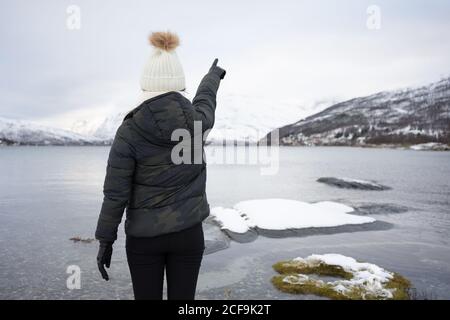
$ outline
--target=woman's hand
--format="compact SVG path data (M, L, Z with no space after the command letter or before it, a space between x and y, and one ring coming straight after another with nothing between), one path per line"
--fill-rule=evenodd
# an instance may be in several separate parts
M215 72L218 76L219 74L220 79L223 79L226 73L226 71L217 65L218 61L218 59L216 58L213 63L210 69L210 71Z
M107 281L109 280L109 277L105 269L105 265L107 269L108 268L110 267L111 258L113 250L112 245L114 243L110 242L100 241L99 251L98 254L97 259L97 263L98 267L103 279Z

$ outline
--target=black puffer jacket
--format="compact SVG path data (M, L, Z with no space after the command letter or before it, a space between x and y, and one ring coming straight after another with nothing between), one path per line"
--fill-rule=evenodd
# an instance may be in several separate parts
M125 227L125 234L136 237L149 237L182 230L203 221L209 214L209 207L205 193L206 177L206 164L202 161L196 164L183 163L175 164L171 157L173 147L180 142L170 140L174 129L186 129L194 141L194 121L201 121L203 132L213 127L217 90L225 72L218 67L212 67L208 74L203 78L192 103L178 92L169 92L147 100L128 114L116 134L109 156L104 187L104 199L96 230L97 240L113 242L117 237L117 231L125 208L127 208ZM201 153L203 149L203 143L200 144Z

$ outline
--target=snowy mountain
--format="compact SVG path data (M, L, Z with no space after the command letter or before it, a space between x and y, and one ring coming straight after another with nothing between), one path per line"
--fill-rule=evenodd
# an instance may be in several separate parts
M258 98L240 95L232 95L231 94L218 97L218 103L216 111L216 117L214 129L210 133L207 140L212 143L221 143L225 140L230 141L242 141L246 140L255 143L266 135L270 131L280 126L290 123L293 119L306 116L333 104L327 101L310 104L303 104L293 101L283 101L264 98ZM122 112L105 118L98 126L89 121L79 121L71 128L76 132L82 134L88 134L100 139L107 141L112 141L117 130L126 114L126 112Z
M426 86L402 90L381 92L370 96L358 98L335 104L329 101L318 103L301 103L297 101L290 101L229 94L219 95L215 125L208 137L208 142L221 144L225 141L248 141L252 143L259 141L276 128L280 128L280 144L291 145L373 145L387 144L406 145L434 142L450 144L450 77ZM111 143L118 128L129 109L106 117L102 120L82 120L74 123L71 131L52 128L25 121L0 118L0 144L61 145L94 145ZM292 119L303 119L291 125Z
M239 95L225 95L218 98L218 103L216 113L215 125L208 136L208 141L214 143L221 143L224 141L248 141L254 144L261 139L272 130L276 128L289 123L294 119L307 116L325 108L333 103L329 101L325 101L320 103L303 103L298 101L294 101L275 99L261 98Z
M70 126L70 131L77 133L84 136L94 136L95 132L100 125L102 123L98 120L79 120L72 124L71 128Z
M69 131L40 125L32 122L17 120L6 119L0 117L0 145L4 144L9 145L13 144L22 145L97 145L103 143L99 139L91 138Z
M292 124L279 128L280 143L286 145L381 145L385 144L398 145L408 145L420 143L435 142L450 144L450 78L446 78L439 81L423 87L387 92L381 92L370 96L357 98L336 104L320 112Z
M123 112L124 113L120 113L110 116L106 117L102 123L97 127L93 135L95 137L104 140L108 141L112 141L118 128L122 122L127 113Z

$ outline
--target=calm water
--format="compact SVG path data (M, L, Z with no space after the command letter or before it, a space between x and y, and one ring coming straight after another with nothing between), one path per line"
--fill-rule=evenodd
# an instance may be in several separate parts
M324 148L280 148L280 171L274 176L261 176L259 167L242 165L210 165L208 173L208 196L211 206L231 206L239 200L278 197L308 201L333 200L356 204L365 203L394 204L406 206L410 209L405 213L376 215L377 219L393 223L394 227L390 230L320 235L299 238L273 239L259 237L255 242L244 244L232 242L230 248L205 256L198 285L198 299L220 298L289 299L311 298L280 293L271 286L270 279L274 274L271 265L278 260L318 253L339 253L377 264L389 270L398 272L409 278L417 289L434 298L450 298L450 152L422 152L401 150L336 148ZM7 147L0 150L0 299L132 299L132 289L125 256L123 229L119 230L119 240L115 243L109 283L102 281L96 268L97 244L73 243L67 239L74 236L93 237L102 198L102 187L109 147ZM320 176L340 176L375 180L394 189L381 192L342 190L314 182ZM68 265L78 265L81 269L81 290L68 290L66 285Z

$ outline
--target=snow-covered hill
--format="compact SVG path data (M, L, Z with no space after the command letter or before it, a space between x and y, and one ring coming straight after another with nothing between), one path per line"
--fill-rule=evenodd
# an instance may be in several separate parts
M0 117L0 144L39 145L89 145L100 144L103 142L98 139L87 137L70 131L44 126L31 122L19 120L13 120Z
M357 98L336 104L318 113L287 126L281 127L279 132L281 144L290 145L371 145L392 144L399 145L432 142L438 142L450 144L450 77L423 87L379 93L366 97Z
M112 141L118 128L122 122L127 113L123 112L124 113L120 113L106 117L100 124L96 129L93 135L97 138L108 141Z
M256 142L262 138L269 132L277 127L291 123L293 119L306 116L324 108L332 104L332 102L325 102L310 104L305 104L293 101L286 101L263 98L257 98L248 96L227 94L229 95L218 96L215 125L208 137L208 141L214 143L221 143L225 140L232 141L243 141ZM88 121L79 121L71 128L76 132L82 134L90 134L95 137L107 141L111 141L127 112L123 112L106 117L97 127L95 123Z
M367 97L357 98L336 104L330 101L318 103L306 103L241 95L223 94L218 96L215 125L208 137L208 142L221 143L225 140L230 141L248 141L254 143L265 137L271 131L280 127L280 143L288 145L346 145L415 144L431 142L450 143L450 77L429 85L417 88L378 93ZM71 131L46 127L33 123L0 118L0 138L4 144L62 145L105 144L111 143L117 129L132 106L126 111L106 116L103 120L79 120L73 124ZM290 125L294 119L303 119Z
M79 120L74 122L70 128L70 131L77 133L84 136L94 136L97 129L103 121L99 120L90 120L82 119L84 120Z
M216 111L216 119L214 127L207 138L211 142L216 142L220 143L225 140L232 141L247 141L255 143L265 136L267 133L276 128L289 123L294 119L307 116L323 109L333 103L327 102L310 104L297 101L285 101L281 99L255 98L256 97L237 95L226 95L218 98L218 105Z

